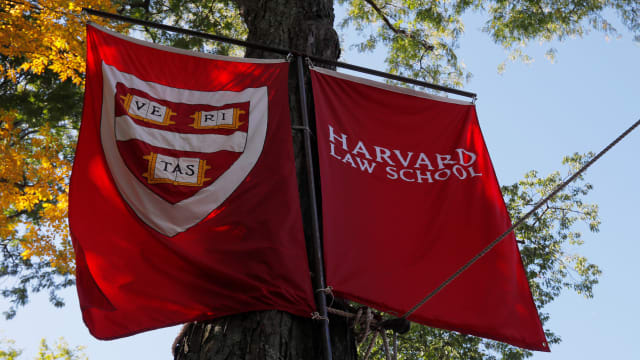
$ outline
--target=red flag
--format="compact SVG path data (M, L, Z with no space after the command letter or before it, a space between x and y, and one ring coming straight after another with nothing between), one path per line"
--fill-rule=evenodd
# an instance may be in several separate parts
M507 229L511 224L477 120L474 104L434 96L320 69L312 73L316 115L322 192L326 278L336 294L399 316L404 314ZM408 318L415 322L493 339L530 349L548 351L548 347L530 291L514 236L510 235Z
M292 148L287 89L288 63L277 60L256 60L222 57L158 46L88 25L87 79L82 124L71 181L69 221L77 257L77 287L84 320L93 335L104 340L184 322L255 310L278 309L305 316L313 311L313 301L302 229Z

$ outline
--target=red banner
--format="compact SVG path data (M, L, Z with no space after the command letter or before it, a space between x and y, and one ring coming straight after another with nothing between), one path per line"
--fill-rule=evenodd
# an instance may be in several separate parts
M507 229L511 224L478 123L474 104L438 97L319 69L312 74L316 114L322 193L325 261L327 282L337 295L400 316L404 314ZM413 321L427 325L462 332L505 342L528 349L548 351L548 346L530 291L514 236L510 235L409 317Z
M82 124L71 181L69 220L77 258L77 286L84 320L93 335L102 339L116 338L155 328L253 310L279 309L307 317L313 310L313 301L303 235L292 148L287 89L288 64L282 61L227 58L157 46L88 25L87 78Z

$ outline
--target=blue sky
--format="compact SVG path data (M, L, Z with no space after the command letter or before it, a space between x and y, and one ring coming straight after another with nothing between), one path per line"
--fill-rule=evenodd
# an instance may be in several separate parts
M558 51L556 63L552 64L543 57L548 46L531 45L527 50L536 60L531 64L511 63L502 75L497 74L497 66L507 55L484 34L478 31L480 24L475 16L469 16L459 55L474 76L465 88L479 94L477 105L480 122L500 182L505 185L518 181L527 170L537 169L542 176L559 169L562 156L576 152L599 151L640 117L640 46L632 41L632 35L622 30L622 39L607 40L599 33L553 45ZM586 179L595 186L586 200L600 205L601 231L592 235L584 228L585 245L576 250L601 267L603 273L592 300L566 292L545 309L552 315L549 326L564 339L561 344L553 347L551 354L537 353L533 360L567 359L640 358L640 349L636 344L636 324L640 323L640 309L637 305L640 291L636 285L640 270L635 266L640 247L640 237L635 226L640 219L638 208L640 201L640 130L636 130L606 155L587 172ZM90 359L171 359L170 348L179 327L158 330L115 341L100 341L92 338L82 322L74 288L64 293L68 303L64 309L55 309L48 303L46 295L39 295L11 321L1 320L0 337L11 338L26 352L22 359L32 359L42 337L52 341L62 336L72 345L84 345ZM347 49L343 61L384 70L380 56L358 54Z
M622 39L606 41L602 34L593 34L585 38L552 45L558 48L557 62L553 65L543 58L546 46L529 46L536 60L532 65L511 64L503 75L496 75L495 66L505 57L504 52L490 42L487 36L470 27L461 45L461 56L475 75L468 87L479 94L478 109L481 124L500 182L505 185L515 182L529 169L538 169L542 175L559 168L561 156L575 152L599 151L629 126L640 118L639 95L640 69L637 65L640 55L640 45L633 43L631 34L624 33ZM640 294L635 284L640 271L635 267L639 236L634 226L640 218L636 204L640 201L638 156L640 152L640 131L635 131L591 168L586 175L586 180L595 186L587 201L600 205L601 232L591 235L584 226L585 245L576 250L601 267L603 274L595 290L595 297L589 300L568 291L545 309L552 315L549 325L564 341L553 348L551 354L537 353L534 360L567 359L640 358L640 350L635 343L636 325L640 319L636 300Z

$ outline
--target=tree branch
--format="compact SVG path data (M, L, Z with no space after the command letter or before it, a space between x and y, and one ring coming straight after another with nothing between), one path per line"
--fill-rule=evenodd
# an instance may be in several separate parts
M421 39L417 37L412 33L407 31L407 30L395 27L384 13L380 7L378 7L376 3L372 0L365 0L365 2L371 6L374 10L381 18L388 28L396 34L418 42L428 51L432 51L434 48L434 46Z
M367 2L381 18L383 21L395 34L399 35L408 36L407 31L403 29L396 28L391 22L388 18L373 0L365 0L366 4Z
M31 129L33 130L29 130L22 132L21 133L18 138L20 139L18 140L23 140L27 137L36 133L38 133L39 130L37 129Z
M22 1L12 0L8 0L6 1L10 4L19 5L25 5L30 7L35 10L40 11L44 9L38 4L30 1Z
M23 215L25 215L29 213L30 212L26 210L22 210L7 216L7 219L13 219Z

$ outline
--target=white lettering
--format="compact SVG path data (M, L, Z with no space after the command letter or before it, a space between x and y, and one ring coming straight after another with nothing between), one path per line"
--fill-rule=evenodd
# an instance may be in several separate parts
M394 180L398 178L395 167L393 167L389 166L391 167L386 167L387 177L390 179Z
M350 154L346 154L344 158L342 160L343 163L347 163L348 162L352 167L357 168Z
M455 165L452 169L453 173L460 179L465 179L467 176L467 174L463 167L459 165Z
M375 174L377 163L386 163L385 171L387 179L419 183L432 183L436 181L445 181L450 179L454 176L462 180L484 175L475 171L471 165L476 163L478 156L474 153L463 148L458 148L450 154L440 154L436 153L430 154L392 149L381 146L368 145L361 140L351 140L355 145L350 151L348 136L337 131L329 124L329 152L331 156L352 167L368 174ZM180 168L183 172L187 170ZM344 151L339 150L340 146Z
M480 173L480 174L475 173L475 172L472 167L469 167L468 169L471 176L472 177L478 176L482 176L484 174Z
M456 162L455 161L451 161L451 155L444 155L436 154L437 161L438 165L438 169L443 169L445 166L445 164L456 164Z
M459 161L460 165L464 166L468 166L474 163L477 157L474 153L467 151L463 149L455 149L458 153L459 157ZM469 158L470 160L467 162L464 161L465 157L465 153Z
M433 167L427 157L424 153L420 153L420 154L417 161L416 160L415 168L419 168L422 164L426 164L428 169L433 170Z
M387 149L382 147L374 146L376 153L376 161L381 162L383 157L389 165L395 165L391 159L389 158L391 154L391 152Z
M365 157L369 159L373 159L372 158L366 149L362 141L359 141L357 145L353 151L351 152L355 155L358 155L356 154L360 153L364 154Z
M448 179L451 173L452 172L448 169L444 169L435 173L434 178L435 176L436 180L444 180ZM438 174L444 173L447 175L442 176Z
M427 179L428 182L432 184L433 180L430 172L425 171L423 176L420 172L420 170L416 170L418 184L424 182L421 180L426 179Z
M416 180L412 179L406 178L404 174L408 171L409 172L413 172L413 170L411 169L402 169L400 172L400 176L402 180L409 182L413 182Z
M335 150L335 145L334 143L330 143L330 155L331 155L336 158L340 160L342 160L342 158L340 156L336 155Z
M394 152L404 167L407 167L410 160L413 154L413 152L409 152L407 153L408 155L406 159L403 159L400 151L399 150L395 150L392 152Z
M367 160L358 158L359 157L355 157L358 164L362 172L366 170L368 173L372 173L376 165L376 163L374 162L369 163Z
M348 151L347 142L347 136L344 134L340 134L339 138L334 132L333 128L329 124L329 141L333 143L336 139L342 142L342 148L347 151Z

